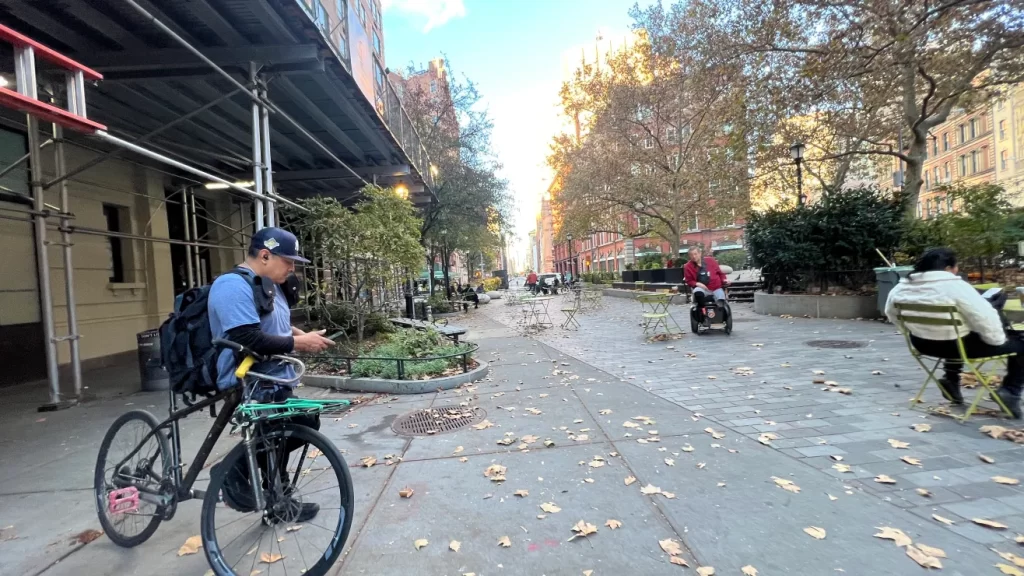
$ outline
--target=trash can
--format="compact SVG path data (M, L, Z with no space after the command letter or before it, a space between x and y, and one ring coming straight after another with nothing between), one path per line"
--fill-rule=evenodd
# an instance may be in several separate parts
M874 268L878 292L877 308L880 314L884 315L886 303L891 290L901 279L906 278L909 273L913 270L913 266L899 266L895 267L886 267Z
M169 376L162 366L159 329L152 329L137 334L138 359L142 391L161 391L169 389Z

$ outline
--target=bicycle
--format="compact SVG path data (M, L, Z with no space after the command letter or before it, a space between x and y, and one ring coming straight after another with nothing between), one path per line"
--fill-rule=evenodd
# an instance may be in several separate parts
M179 410L176 393L169 391L169 417L161 423L149 411L133 410L116 419L100 444L93 487L101 526L110 539L121 547L134 547L148 540L163 521L173 519L179 503L202 498L201 541L209 565L217 576L247 576L259 569L270 575L280 567L288 575L288 562L299 563L290 573L308 576L323 576L339 557L352 525L354 497L351 479L344 459L334 444L314 428L293 421L348 407L348 400L314 400L291 398L279 403L256 402L252 396L267 383L290 385L301 379L306 367L300 360L285 356L263 357L229 341L215 340L214 345L235 350L242 359L235 372L240 385L193 403L182 397L187 407ZM184 478L181 458L180 419L210 407L223 400L224 404ZM206 492L192 487L217 441L230 422L243 438L212 470ZM287 379L251 371L253 364L273 360L293 365L297 376ZM120 432L127 430L134 440L129 439L127 456L110 457ZM334 479L336 486L320 487Z

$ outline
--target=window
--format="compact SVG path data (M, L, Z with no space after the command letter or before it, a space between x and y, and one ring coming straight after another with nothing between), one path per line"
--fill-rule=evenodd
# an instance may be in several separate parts
M666 138L669 143L677 141L677 132L675 127L666 127Z
M942 213L943 211L943 207L945 198L941 196L937 198L936 199L936 212L938 213Z
M973 117L970 121L969 125L970 131L969 129L970 137L972 140L977 137L978 131L978 119Z
M1006 137L1005 124L1006 126L1006 120L1000 120L998 128L999 128L999 139L1003 141Z
M373 30L373 45L374 51L379 57L381 54L382 49L380 37L377 31Z
M933 170L933 184L937 186L941 183L940 176L939 168L936 166Z
M979 151L975 150L971 152L971 173L973 174L979 171Z
M430 84L430 93L436 93L437 89L437 83L435 79L431 79Z
M949 162L945 162L947 163L944 163L944 181L946 182L950 182L951 180L950 166Z
M1000 165L1002 170L1006 170L1008 166L1008 150L1002 150L1000 157Z
M917 203L917 214L918 218L921 218L923 214L922 211L922 204L919 200Z
M377 4L376 0L369 0L372 18L376 24L378 28L382 28L381 22L381 18L380 9Z
M365 28L366 25L366 13L364 5L362 0L356 0L356 5L357 15L360 21Z
M328 16L324 6L322 0L315 0L314 7L314 22L325 32L329 32Z
M648 137L648 138L643 139L642 144L644 149L650 149L654 147L653 139Z
M126 282L124 259L123 239L119 237L108 237L108 267L110 272L109 283L122 283ZM127 208L107 204L103 204L102 208L106 223L106 228L108 232L127 233L128 219Z
M378 91L383 92L384 86L384 75L383 70L378 60L374 59L374 69L375 79L377 86Z
M967 141L967 129L965 124L959 124L959 130L960 138L959 143L963 143Z
M944 132L942 136L943 144L943 151L948 151L949 149L949 140L948 136L949 136L948 132Z
M926 171L924 175L925 176L924 180L924 184L925 190L929 190L931 188L930 179L930 174Z
M939 152L938 139L939 138L933 138L932 141L933 146L932 149L932 154L933 156L937 156Z
M967 156L962 154L959 158L959 170L958 175L962 177L967 175Z

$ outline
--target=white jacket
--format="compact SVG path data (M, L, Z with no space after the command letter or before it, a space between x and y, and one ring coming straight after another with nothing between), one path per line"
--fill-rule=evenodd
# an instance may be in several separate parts
M896 303L928 304L933 305L956 305L963 324L959 329L959 337L971 332L977 333L983 341L991 345L1001 345L1007 340L998 313L977 290L958 276L946 271L932 271L921 273L913 273L893 287L888 297L885 312L889 320L898 326ZM937 326L907 323L907 327L914 336L929 340L952 340L957 338L957 328L950 326ZM945 317L945 315L914 312L907 312L905 316L920 316Z

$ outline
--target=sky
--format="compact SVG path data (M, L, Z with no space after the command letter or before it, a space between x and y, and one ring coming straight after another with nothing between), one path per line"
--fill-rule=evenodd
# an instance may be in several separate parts
M541 197L551 181L551 173L545 162L551 140L560 128L558 112L558 92L563 81L562 54L575 47L593 44L598 32L610 37L622 37L628 33L632 22L628 12L637 0L383 0L384 47L386 66L394 70L405 70L410 63L421 69L433 58L444 56L455 74L464 75L476 83L494 124L492 144L515 201L514 232L517 236L517 253L524 252L527 233L534 228ZM641 0L641 6L649 4L651 0Z

